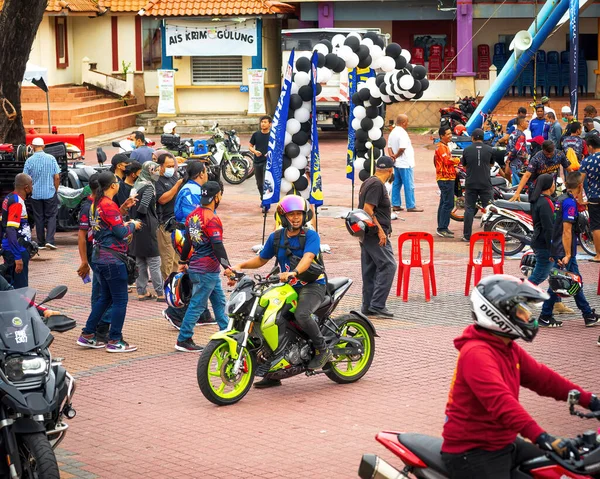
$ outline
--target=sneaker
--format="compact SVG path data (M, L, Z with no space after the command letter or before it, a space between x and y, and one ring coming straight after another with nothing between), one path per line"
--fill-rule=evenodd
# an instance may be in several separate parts
M177 351L188 352L203 352L204 346L196 345L191 337L183 341L177 341L175 348Z
M437 230L436 233L439 236L443 238L454 238L454 235L449 233L448 231L441 231Z
M262 389L274 387L281 386L282 384L281 380L271 379L264 377L261 381L254 383L254 387L258 389Z
M453 237L454 237L455 233L454 235L454 232L448 229L444 230Z
M464 236L461 239L461 241L465 242L470 243L470 238L468 238Z
M316 349L314 356L308 364L307 368L312 370L321 369L333 358L333 356L329 348L323 349Z
M561 327L562 327L562 321L557 320L552 316L549 317L545 316L540 316L538 320L538 323L540 327L556 328Z
M600 338L599 336L597 343L598 346L600 346Z
M117 341L109 341L106 345L106 351L110 353L128 353L133 352L137 350L137 346L130 345L122 339Z
M38 245L38 250L45 250L46 248L46 246L44 245Z
M553 314L573 314L575 311L564 304L565 303L561 301L556 303L555 304L553 310Z
M393 212L404 211L404 208L400 206L396 206L392 207Z
M46 243L45 247L48 249L52 250L56 250L57 248L56 246L50 243Z
M196 326L212 325L217 324L216 320L213 318L209 310L205 310L205 311L196 322Z
M371 316L376 316L389 318L393 318L394 314L388 309L384 307L380 309L376 308L370 308L369 312Z
M592 327L598 325L598 323L600 319L600 315L596 314L594 309L592 312L587 314L583 314L584 322L586 327Z
M167 310L163 310L162 313L163 317L177 330L181 330L180 329L182 322L183 321L172 318L167 314Z
M408 207L407 212L421 212L425 211L421 208L415 207L411 208L409 208Z
M98 338L96 334L84 334L82 333L77 341L77 344L82 347L94 349L98 349L106 347L106 342L102 341Z

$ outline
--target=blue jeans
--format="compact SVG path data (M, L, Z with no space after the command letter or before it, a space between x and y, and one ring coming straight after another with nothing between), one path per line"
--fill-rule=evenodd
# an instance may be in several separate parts
M100 296L97 302L93 304L91 313L83 330L83 334L94 334L98 325L106 310L112 305L112 309L110 321L111 325L109 335L110 340L118 341L122 338L122 330L125 318L128 300L128 277L126 268L123 263L115 264L110 264L94 263L94 271L100 283Z
M447 231L450 221L450 214L454 207L454 190L455 180L438 180L437 183L441 193L437 216L437 231Z
M12 253L8 251L4 251L4 260L9 266L11 273L12 279L11 284L15 290L16 289L28 287L28 266L30 257L27 251L22 251L21 257L23 264L23 268L21 272L17 274L15 271L15 259Z
M521 178L518 173L522 170L518 167L515 167L511 165L510 164L510 169L512 173L512 186L518 186L520 182Z
M559 301L559 297L550 289L548 289L549 299L543 303L541 315L547 317L552 315L554 304ZM592 312L592 309L585 297L583 287L574 297L577 306L584 316ZM566 270L580 276L577 262L575 257L572 257L568 264ZM552 267L556 266L553 262Z
M216 322L221 330L225 329L229 323L225 313L226 298L222 287L220 273L196 273L190 272L189 275L193 285L192 297L180 328L180 331L177 342L182 342L192 337L195 325L197 320L207 307L209 298L214 312Z
M93 263L91 266L93 274L92 275L92 283L91 302L92 308L97 301L100 297L101 291L101 286L100 282L99 277L94 271ZM105 323L110 324L111 320L112 308L112 300L110 304L101 318L101 322Z
M528 279L532 284L538 285L545 281L549 276L549 274L554 264L550 259L550 250L546 249L536 249L535 251L536 263L531 275Z
M400 168L394 167L394 179L392 189L392 206L397 207L402 207L401 192L402 187L404 187L404 193L406 202L406 206L408 209L413 208L416 206L414 191L414 168Z

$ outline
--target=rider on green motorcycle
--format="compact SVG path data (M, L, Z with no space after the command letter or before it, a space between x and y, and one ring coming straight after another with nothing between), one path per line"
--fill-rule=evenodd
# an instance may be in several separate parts
M310 210L304 197L289 195L278 204L277 211L281 218L283 227L270 235L259 256L234 266L233 270L256 269L265 265L271 258L275 257L281 272L279 276L282 282L288 282L298 291L298 303L296 307L295 320L311 340L315 349L315 355L308 365L308 369L320 369L333 357L319 329L317 322L311 317L325 298L326 292L326 281L323 267L320 258L320 237L316 231L305 228L306 223L310 220ZM254 385L261 388L281 385L279 380L264 379ZM231 270L225 270L224 275L231 276ZM235 284L230 279L230 285Z

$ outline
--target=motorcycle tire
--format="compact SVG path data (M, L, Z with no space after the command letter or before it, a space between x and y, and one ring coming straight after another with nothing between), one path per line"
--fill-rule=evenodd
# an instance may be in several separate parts
M584 231L583 233L579 233L578 238L580 244L586 253L592 256L596 256L596 251L595 246L593 241L593 237L590 231Z
M224 406L234 404L241 400L249 391L253 384L255 373L255 360L254 355L244 348L243 350L244 360L242 367L246 371L234 378L229 376L230 370L235 361L229 354L229 345L225 340L211 340L202 352L198 362L197 371L197 380L202 394L211 402L219 406ZM225 391L228 386L233 387L229 392Z
M241 184L247 178L249 166L245 160L241 158L233 158L229 161L223 160L221 164L221 173L224 180L233 185ZM234 167L237 171L233 171Z
M60 474L55 454L45 433L40 432L31 434L18 434L17 439L22 470L21 479L60 479Z
M529 234L521 224L511 219L503 217L499 217L492 222L489 228L489 231L511 231L523 235L527 235ZM524 249L526 245L524 242L505 234L505 243L504 256L512 256L517 254ZM492 250L497 254L502 255L502 249L500 243L496 241L492 241Z
M244 159L248 164L248 169L247 178L249 178L253 177L255 173L254 164L254 156L252 153L248 152L242 152L241 154Z
M465 200L464 196L460 197L455 197L455 201L454 208L450 214L451 219L458 222L464 222L465 204Z
M338 326L338 331L342 330L342 336L351 336L356 339L360 338L364 338L364 352L358 357L343 355L335 357L335 348L344 348L346 343L341 341L333 347L334 359L325 366L323 370L328 378L339 384L347 384L355 382L361 379L368 371L372 363L375 351L375 338L372 330L369 324L363 319L352 314L348 314L334 320Z

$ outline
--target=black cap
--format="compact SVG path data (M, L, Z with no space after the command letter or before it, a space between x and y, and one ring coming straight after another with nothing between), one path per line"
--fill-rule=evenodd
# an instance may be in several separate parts
M201 196L202 194L201 203L204 205L210 204L214 199L217 194L222 190L218 182L213 181L209 181L202 185Z
M393 168L394 166L394 162L390 157L386 156L382 156L377 160L376 164L376 168L379 169L386 169Z
M484 137L484 132L481 128L477 128L472 132L472 136L471 134L473 140L482 140Z
M111 165L115 167L119 164L121 163L125 163L129 164L133 161L129 156L122 153L117 154L112 157L111 161Z

